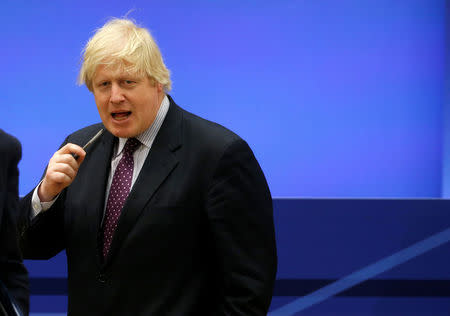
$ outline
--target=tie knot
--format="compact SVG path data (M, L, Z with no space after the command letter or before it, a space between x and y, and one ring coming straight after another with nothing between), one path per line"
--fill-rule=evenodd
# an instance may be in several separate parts
M137 148L139 147L140 143L140 141L135 138L129 138L126 142L123 151L125 156L126 155L132 155Z

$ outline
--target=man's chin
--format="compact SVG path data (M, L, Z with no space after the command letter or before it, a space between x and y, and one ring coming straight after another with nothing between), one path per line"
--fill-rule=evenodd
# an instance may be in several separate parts
M138 135L139 134L135 131L128 129L124 128L120 128L108 127L107 125L106 129L112 134L117 137L122 138L130 138L134 137Z

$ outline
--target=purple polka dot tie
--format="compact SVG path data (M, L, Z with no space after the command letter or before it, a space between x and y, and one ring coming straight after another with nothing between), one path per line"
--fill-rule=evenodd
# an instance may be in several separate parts
M114 233L117 227L119 217L124 204L130 191L134 167L133 154L140 144L138 140L134 138L129 138L125 144L121 158L114 173L106 206L106 212L103 233L103 258L106 258L109 251Z

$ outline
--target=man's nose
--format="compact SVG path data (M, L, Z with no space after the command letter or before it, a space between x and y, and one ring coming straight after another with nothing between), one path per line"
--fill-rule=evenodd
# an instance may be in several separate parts
M124 96L123 91L119 85L114 83L111 86L111 97L110 99L112 103L119 103L123 101L124 101L125 97Z

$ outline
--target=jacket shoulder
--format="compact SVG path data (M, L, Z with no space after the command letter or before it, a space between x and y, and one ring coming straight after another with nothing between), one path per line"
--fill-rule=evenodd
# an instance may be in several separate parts
M21 144L17 138L11 135L0 129L0 155L4 157L8 156L12 156L13 154L20 157L21 155Z
M183 110L184 125L183 128L184 132L192 139L197 139L197 143L212 144L219 146L226 146L236 141L242 141L242 138L234 132L220 124L200 117L185 110Z

